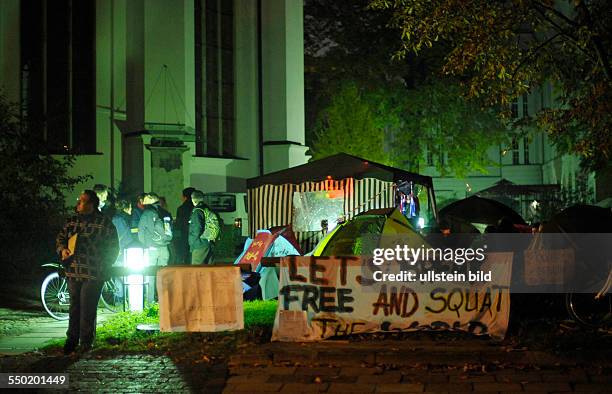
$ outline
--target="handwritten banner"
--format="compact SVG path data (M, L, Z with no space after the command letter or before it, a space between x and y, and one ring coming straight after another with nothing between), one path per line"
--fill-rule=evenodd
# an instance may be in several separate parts
M360 257L334 257L292 256L281 259L279 302L272 337L272 341L318 341L328 338L369 332L433 330L459 330L481 335L489 335L495 339L504 339L508 324L510 304L509 289L512 267L512 253L489 253L481 269L492 271L496 280L495 284L484 282L480 285L458 287L452 283L439 282L419 284L418 292L411 289L411 283L394 282L383 283L375 287L364 287L363 283L372 279L363 277Z
M173 266L161 268L157 274L157 286L159 298L160 332L212 332L244 329L242 290L239 266L216 266L198 265L196 266Z

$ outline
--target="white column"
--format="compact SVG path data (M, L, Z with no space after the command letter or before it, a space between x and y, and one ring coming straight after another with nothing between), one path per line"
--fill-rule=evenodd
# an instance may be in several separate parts
M263 0L261 12L262 55L263 122L264 166L265 173L305 163L307 159L306 152L304 127L304 77L303 54L303 0Z

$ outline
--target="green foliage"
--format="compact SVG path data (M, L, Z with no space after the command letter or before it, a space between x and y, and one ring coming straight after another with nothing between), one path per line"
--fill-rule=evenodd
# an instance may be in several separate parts
M244 313L244 319L245 329L252 329L256 327L272 327L274 323L277 308L278 304L277 300L269 300L265 301L261 300L257 300L253 301L247 301L243 303Z
M157 303L147 307L141 312L119 312L97 328L95 349L118 349L135 351L149 350L154 343L160 348L166 347L184 339L188 333L163 333L159 332L151 333L137 330L136 327L140 324L159 324L159 307ZM258 300L256 301L247 301L243 303L245 331L262 335L270 331L274 323L277 307L277 300L264 301ZM48 349L56 348L63 346L63 340L49 344ZM230 335L234 333L218 333L222 335Z
M373 97L362 91L353 83L348 83L343 85L337 93L331 99L330 105L320 114L315 129L315 141L311 147L311 153L314 159L325 157L338 153L344 152L376 162L386 163L390 161L388 155L384 150L385 133L377 109L372 101Z
M414 89L408 89L400 83L381 85L374 89L359 87L356 82L345 82L332 96L329 106L320 113L316 128L316 137L310 149L314 159L328 156L340 152L344 152L385 164L412 171L418 171L427 165L425 153L429 150L434 158L433 164L441 174L462 177L473 171L487 172L486 166L495 166L488 156L487 151L492 145L509 142L510 135L493 110L480 108L477 104L465 100L461 95L458 86L450 81L434 81Z
M439 2L412 0L372 0L371 7L376 10L392 11L391 25L399 30L403 45L396 56L401 58L411 53L420 54L432 47L444 47L446 52L441 70L443 74L460 78L465 95L491 106L508 106L515 98L550 80L561 90L555 108L541 110L536 116L538 125L547 130L562 153L578 153L586 166L594 169L607 165L612 157L611 102L612 70L608 52L612 44L612 17L607 0L560 2L551 0L537 1L514 0L510 1L473 1L451 0Z
M400 132L399 149L395 151L401 156L408 146L417 142L421 152L430 151L433 157L433 163L442 175L452 175L461 178L474 171L487 173L487 166L498 165L488 157L488 149L492 146L508 143L512 137L492 109L481 109L476 103L468 101L461 96L458 85L448 81L433 81L432 83L408 92L405 99L403 115L405 132ZM424 155L419 156L419 167L423 167ZM399 156L394 162L400 161Z
M373 11L368 8L369 0L359 0L346 3L329 0L308 0L304 2L305 24L305 67L307 126L307 142L315 159L341 152L345 152L374 161L414 171L423 170L427 147L433 155L437 170L444 175L453 174L461 177L472 171L485 171L486 166L498 164L490 162L486 151L492 145L506 141L506 131L491 109L481 110L477 104L463 100L456 81L446 78L437 81L431 77L442 64L446 47L424 48L418 56L408 53L404 56L392 58L392 54L402 45L401 29L387 24L393 15L392 10L380 9Z
M141 312L119 312L103 324L96 329L96 340L101 344L115 344L127 341L148 338L150 335L144 332L135 330L138 324L159 324L159 306L155 304L146 308Z
M40 253L54 251L52 240L66 210L64 202L64 193L73 189L76 185L90 178L84 176L76 177L69 175L69 170L75 162L72 155L53 156L43 148L47 145L36 136L43 134L35 130L20 126L17 107L8 102L0 91L0 152L4 165L0 167L0 205L3 209L3 215L0 215L0 237L16 251L3 265L3 271L22 272L40 263ZM32 240L36 240L36 244L32 246Z
M340 2L336 0L304 0L304 54L305 76L306 142L310 147L314 137L314 129L321 111L328 107L332 98L347 78L357 83L360 88L375 89L381 85L400 83L410 89L417 86L428 77L441 58L438 47L430 50L423 56L407 56L402 59L392 59L391 55L401 44L399 30L387 25L391 12L384 10L374 12L368 9L369 0L353 0L349 2Z

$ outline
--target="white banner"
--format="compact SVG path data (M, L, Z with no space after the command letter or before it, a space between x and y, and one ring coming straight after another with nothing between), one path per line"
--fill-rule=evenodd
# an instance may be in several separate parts
M187 331L196 332L209 332L244 329L242 285L239 267L235 266L190 266L164 267L157 272L157 285L159 300L160 331L165 332Z
M508 324L510 304L509 289L512 267L512 253L487 253L487 259L479 270L490 271L496 283L484 282L480 285L468 287L466 282L459 285L448 282L435 282L424 285L419 284L419 293L412 290L409 283L393 282L377 285L377 289L363 286L364 281L360 258L346 258L303 256L286 257L281 260L279 302L272 337L272 341L318 341L328 338L368 332L434 330L463 330L479 335L489 335L495 339L504 339Z

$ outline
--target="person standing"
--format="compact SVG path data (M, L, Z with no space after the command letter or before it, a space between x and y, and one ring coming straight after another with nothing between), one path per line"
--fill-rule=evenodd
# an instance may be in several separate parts
M79 345L80 351L86 352L91 349L95 336L97 309L104 281L110 279L110 270L118 255L119 250L117 232L109 217L105 216L98 210L99 200L96 193L92 190L86 190L80 195L76 208L76 214L69 217L56 239L56 250L61 258L66 269L66 276L70 298L69 317L69 323L64 350L65 354L73 353Z
M191 264L208 264L212 262L215 241L220 237L221 224L218 215L207 206L204 202L204 193L198 190L194 190L191 196L194 207L190 216L189 225L189 243L191 254Z
M120 251L122 252L134 243L135 238L131 231L130 225L131 219L132 207L129 201L121 199L116 202L116 212L112 219L112 222L115 226L118 234Z
M138 227L138 239L145 249L148 255L149 266L167 266L170 256L168 247L173 238L170 213L161 207L159 203L159 196L154 193L147 193L144 198L145 208L140 219ZM147 276L148 284L147 299L149 303L154 302L155 286L155 276Z
M111 197L109 192L109 188L105 185L101 184L97 184L93 186L93 190L96 194L100 202L98 209L101 212L105 215L111 218L114 216L114 212L113 201Z
M145 208L141 216L138 227L138 238L142 245L149 250L149 264L155 266L166 266L169 258L168 246L173 238L171 224L171 214L160 206L158 194L152 193L147 193L144 199Z
M175 222L174 235L175 263L178 264L189 264L191 261L191 257L189 249L189 241L188 237L189 233L189 221L193 208L193 204L191 198L191 194L195 189L191 187L183 189L181 197L182 203L177 209Z
M112 219L112 222L117 231L120 252L114 266L117 267L123 267L125 264L125 251L136 243L135 236L131 231L130 225L132 208L131 203L127 200L121 199L116 202L115 207L116 211ZM115 285L117 300L122 302L124 299L124 284L122 279L116 276L113 280Z
M135 240L138 241L138 228L141 216L145 209L144 202L145 193L140 193L136 198L131 214L131 231Z

